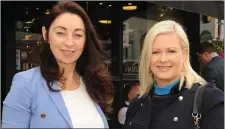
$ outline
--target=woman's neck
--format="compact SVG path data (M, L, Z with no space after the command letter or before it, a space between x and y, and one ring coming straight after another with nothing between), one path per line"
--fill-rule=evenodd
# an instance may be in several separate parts
M170 84L179 79L180 78L175 78L177 79L169 80L163 80L157 79L155 80L156 84L160 87L164 87Z
M60 71L62 72L63 70L63 77L66 78L73 78L76 71L75 70L76 64L75 63L71 64L67 64L59 63Z
M178 79L164 86L159 86L158 83L157 85L155 81L154 86L154 93L157 95L166 95L170 94L172 88L176 85L178 85L176 84L180 81Z
M58 84L62 87L64 87L64 90L74 90L78 88L80 84L80 79L79 75L76 71L75 68L76 64L64 64L60 63L59 65L60 67L60 71L64 71L63 72L62 80L58 82L61 84Z

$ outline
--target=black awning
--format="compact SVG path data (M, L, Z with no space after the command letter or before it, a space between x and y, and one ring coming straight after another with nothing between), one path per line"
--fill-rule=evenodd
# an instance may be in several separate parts
M214 17L218 19L224 19L224 1L220 0L222 1L148 1L157 4L159 4L169 6L178 9L186 11L200 14L208 16L210 16Z

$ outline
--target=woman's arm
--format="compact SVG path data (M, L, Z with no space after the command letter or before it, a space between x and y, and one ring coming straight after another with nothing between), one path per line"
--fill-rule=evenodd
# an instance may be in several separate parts
M12 83L11 88L6 98L3 103L2 120L2 128L29 128L31 113L31 103L32 97L30 89L28 84L24 83L26 82L25 78L21 75L20 74L16 74L13 79Z

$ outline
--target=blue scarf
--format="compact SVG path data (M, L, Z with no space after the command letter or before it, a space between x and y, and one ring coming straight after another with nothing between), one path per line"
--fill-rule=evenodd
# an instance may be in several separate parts
M157 95L165 95L169 94L171 90L179 81L179 79L163 87L158 86L155 81L153 85L154 85L154 93Z

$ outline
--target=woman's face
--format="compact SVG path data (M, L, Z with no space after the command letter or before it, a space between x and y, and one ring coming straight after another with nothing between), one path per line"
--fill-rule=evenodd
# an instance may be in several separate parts
M175 32L171 33L168 33L157 35L153 43L152 50L152 55L150 61L150 69L153 74L156 81L159 85L165 85L174 81L180 77L183 67L184 61L186 57L187 49L182 49L180 43L180 41L176 33Z
M57 17L51 25L49 29L48 37L48 41L51 50L58 63L63 64L75 64L81 55L84 49L85 43L85 26L83 20L78 15L70 13L63 13ZM42 28L43 35L46 42L46 32L45 28Z

